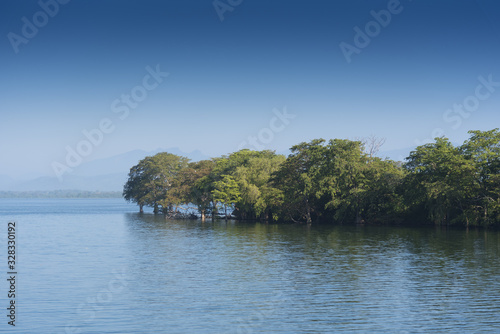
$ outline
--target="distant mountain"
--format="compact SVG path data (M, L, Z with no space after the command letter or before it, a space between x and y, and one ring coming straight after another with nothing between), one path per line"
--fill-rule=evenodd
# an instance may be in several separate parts
M135 165L142 159L160 152L167 152L187 157L193 161L197 161L210 158L199 151L194 151L190 153L186 153L177 148L171 148L169 149L159 149L149 152L142 150L135 150L107 158L94 160L89 162L83 163L79 166L75 167L72 173L65 174L61 183L56 176L47 176L21 181L16 181L5 175L0 175L0 191L45 191L68 190L95 191L122 191L124 185L127 179L130 168Z
M117 191L121 192L126 181L127 181L129 169L147 156L151 156L160 152L167 152L187 157L193 161L197 161L211 158L198 151L194 151L190 153L186 153L177 148L172 148L168 149L159 149L149 152L142 150L135 150L107 158L95 160L85 163L75 168L73 173L64 175L61 183L56 176L46 176L28 180L21 181L17 181L5 175L0 175L0 191L47 191L68 190L91 191L101 191L110 192ZM384 151L380 152L376 155L382 158L388 157L393 160L402 161L407 157L413 148ZM289 151L277 152L288 157Z
M70 175L72 174L65 175L61 183L57 177L41 177L31 180L18 182L8 188L0 190L13 191L44 191L67 190L96 191L121 191L127 179L127 172L117 173L104 175L88 176Z
M0 175L0 189L7 189L11 187L14 183L15 181L10 177L6 175Z
M83 164L74 169L73 175L84 176L93 176L110 174L123 173L128 174L131 167L135 165L141 160L147 156L151 156L161 152L167 152L178 155L187 157L193 161L197 161L210 158L201 153L200 151L194 151L190 153L186 153L177 148L171 148L167 149L158 149L149 152L142 150L134 150L118 155L103 159L94 160Z
M0 191L0 198L122 198L122 192L111 192L91 191L69 190L56 190L54 191L24 191L26 192L18 191Z
M102 175L117 174L128 174L129 169L136 164L142 159L149 155L153 155L159 152L148 152L141 150L135 150L107 158L94 160L89 162L83 163L75 168L74 169L73 174L77 176L83 176L90 177Z

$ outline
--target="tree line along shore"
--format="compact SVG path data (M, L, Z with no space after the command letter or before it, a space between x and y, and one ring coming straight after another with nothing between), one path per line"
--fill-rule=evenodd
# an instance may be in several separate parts
M222 214L238 219L250 219L272 222L351 224L359 223L374 224L422 224L480 226L500 226L500 133L498 129L488 131L469 131L469 137L461 146L455 146L445 137L435 138L434 142L419 146L402 162L375 157L373 144L343 139L317 139L293 146L288 158L269 150L255 151L245 149L221 157L194 162L184 157L165 152L147 157L131 168L123 192L124 199L139 204L141 213L144 206L152 207L155 214L186 218L186 207L195 207L202 220Z

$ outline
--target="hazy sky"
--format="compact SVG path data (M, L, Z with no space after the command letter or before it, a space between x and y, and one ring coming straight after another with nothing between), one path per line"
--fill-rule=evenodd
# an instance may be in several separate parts
M453 142L462 142L470 129L489 129L500 126L500 2L493 0L461 1L414 0L368 1L219 0L125 1L42 0L38 1L2 0L0 4L1 70L0 174L18 176L28 173L53 175L53 161L65 164L68 147L81 155L83 162L137 149L152 150L158 148L178 147L186 153L197 149L210 156L225 154L243 147L284 151L294 144L316 138L353 138L374 135L387 138L384 150L408 149L437 135L446 134ZM85 129L94 142L86 138Z

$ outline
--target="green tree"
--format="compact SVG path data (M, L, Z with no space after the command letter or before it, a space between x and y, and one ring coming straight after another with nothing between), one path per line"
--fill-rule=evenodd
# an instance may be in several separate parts
M214 202L212 194L213 189L213 185L209 177L215 165L215 160L202 160L202 161L190 163L184 175L184 180L187 196L186 202L190 202L196 205L201 216L202 221L205 221L206 213L211 210L213 210L212 203Z
M354 141L337 139L329 140L328 144L324 149L324 157L323 162L320 167L319 178L319 185L317 195L318 198L323 197L326 202L323 209L330 210L335 221L346 222L362 222L362 202L364 193L367 189L368 182L366 178L367 164L367 156L363 151L363 147L361 141Z
M405 199L410 208L410 213L419 216L419 212L424 214L424 218L430 219L434 224L450 224L460 217L468 221L467 212L467 204L469 193L474 186L471 182L471 176L474 172L474 165L461 154L460 150L452 145L446 137L435 138L435 143L426 144L418 147L410 153L405 166L408 172L405 182Z
M470 184L467 197L469 201L467 211L469 215L476 224L490 225L499 221L500 215L500 133L498 129L494 129L489 131L469 131L470 137L459 149L464 158L468 160L473 167L468 177Z
M335 139L326 142L322 139L317 139L307 143L303 143L292 147L292 153L281 166L274 176L273 181L282 193L283 202L281 215L287 220L298 221L304 221L309 224L313 221L339 222L345 223L369 221L376 221L375 216L377 212L384 212L384 219L390 218L394 219L395 211L390 210L390 205L397 205L398 210L401 210L400 198L395 191L402 180L403 174L401 167L392 162L369 156L364 152L363 144L359 141Z
M267 219L269 215L275 216L272 210L276 203L277 190L270 184L269 179L271 175L286 158L280 155L276 155L274 151L255 151L244 149L220 158L215 159L215 166L211 172L203 181L205 187L210 186L213 192L217 183L223 181L223 178L229 176L236 181L240 195L238 201L234 202L235 209L233 212L236 217L242 219L252 219L256 218ZM217 207L217 203L213 203L213 207Z
M236 168L234 175L235 179L238 183L241 194L241 198L237 205L241 218L259 218L268 222L273 212L277 212L277 207L280 203L280 193L270 182L271 175L278 170L280 165L285 161L285 157L281 155L277 155L273 152L271 153L263 151L259 156L248 159L247 163Z
M146 199L148 194L148 190L146 186L146 172L145 170L146 164L144 159L130 169L128 176L128 180L124 186L123 193L123 197L129 202L133 202L138 204L139 206L140 213L143 213L143 208L146 203Z
M141 160L136 166L132 167L129 174L129 178L124 187L124 197L128 200L138 203L141 209L145 205L153 207L154 214L159 213L160 209L165 212L172 209L172 206L182 203L182 199L173 190L177 184L177 177L180 171L187 166L189 159L169 153L163 152L151 157L147 157Z
M223 205L225 210L225 219L227 220L228 216L227 211L228 206L234 208L234 204L238 202L241 198L241 194L239 190L239 186L232 176L228 175L223 175L222 180L216 181L214 185L214 189L212 193L215 200Z
M379 158L370 158L365 172L366 178L366 189L361 200L362 212L363 218L368 222L380 223L391 222L400 222L406 208L401 193L401 186L405 177L405 171L400 163L389 160L383 160Z
M304 142L292 147L290 156L281 164L279 169L273 175L271 182L281 193L277 198L282 197L282 207L279 216L282 219L297 222L304 222L311 224L316 215L320 213L317 196L319 192L317 179L324 155L323 139L316 139L308 143Z

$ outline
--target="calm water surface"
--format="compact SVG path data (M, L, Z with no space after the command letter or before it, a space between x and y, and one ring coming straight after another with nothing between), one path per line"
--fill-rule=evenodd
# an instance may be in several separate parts
M312 227L233 222L170 221L148 214L139 215L135 207L119 199L0 199L1 249L6 249L7 222L14 220L18 223L18 302L16 328L12 330L6 321L7 283L0 284L1 319L0 330L21 333L334 333L340 332L401 333L457 332L500 333L500 233L496 231L446 230L431 228L363 227ZM5 251L0 256L6 263Z

